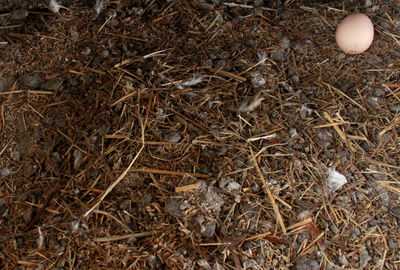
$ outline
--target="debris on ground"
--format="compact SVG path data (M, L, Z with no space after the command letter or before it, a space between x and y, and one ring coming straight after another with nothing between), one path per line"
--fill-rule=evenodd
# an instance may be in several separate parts
M400 8L398 0L352 1L278 1L238 0L154 1L0 0L0 229L0 269L353 269L399 269L400 168L399 63ZM367 51L358 55L346 55L335 44L335 27L347 15L355 12L367 14L376 29L373 43Z

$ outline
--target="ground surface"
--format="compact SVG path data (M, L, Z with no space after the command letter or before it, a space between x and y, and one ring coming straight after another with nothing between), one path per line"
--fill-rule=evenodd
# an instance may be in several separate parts
M92 5L74 4L56 14L42 9L15 9L1 15L0 136L0 263L3 269L337 269L398 269L400 264L399 114L400 108L400 6L398 1L371 1L351 5L339 1L322 4L288 1L285 6L261 1L223 2L213 5L205 1L111 1L98 16ZM358 10L367 13L376 25L375 42L366 53L355 56L345 55L336 46L334 40L335 25L347 14ZM332 185L333 169L346 179L347 183L336 187Z

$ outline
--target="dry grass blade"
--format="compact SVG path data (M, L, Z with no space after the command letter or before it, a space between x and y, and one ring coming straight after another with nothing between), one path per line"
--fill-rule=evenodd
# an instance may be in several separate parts
M98 238L94 238L93 241L98 242L107 242L123 240L127 239L136 238L140 238L154 235L156 233L154 232L138 232L140 233L135 233L123 235L119 235L107 237Z
M95 209L94 211L93 209L93 213L101 214L106 216L109 217L114 220L119 224L125 229L131 233L133 233L133 232L128 226L118 219L112 215L107 212Z
M336 124L330 115L326 112L324 112L324 115L326 119L330 122L335 130L339 135L343 141L349 148L352 151L354 151L353 147L351 143L347 138L346 134L340 129L338 125L336 125Z
M351 101L352 103L356 105L364 111L366 111L366 110L363 106L358 103L353 99L351 98L346 94L337 88L332 86L332 85L329 84L324 82L324 85L328 87L330 89L332 89L339 94L344 97Z
M279 238L275 236L272 235L271 232L267 232L267 233L260 234L246 238L245 237L244 241L252 241L258 239L265 239L271 242L271 243L275 243L282 244L287 242L288 241L282 238Z
M196 182L198 183L183 186L177 187L175 187L175 192L184 192L196 189L199 187L200 187L201 183L200 182Z
M95 205L86 212L83 216L84 217L86 217L97 208L100 204L105 198L119 183L129 172L131 168L132 167L144 148L145 146L146 145L142 145L142 146L134 158L129 165L124 171L113 183L113 184L108 187L106 191L102 194L98 200Z
M297 231L299 228L302 229L308 224L312 222L312 218L310 217L307 218L299 222L287 227L287 234L292 234L293 232L297 232Z
M393 123L391 123L382 130L379 132L379 136L382 136L387 132L395 127L397 127L400 123L400 117L396 117L392 122Z
M393 192L399 195L400 195L400 188L395 187L386 182L382 181L379 181L379 184L384 187Z
M257 161L254 157L253 159L254 154L251 148L250 149L250 150L252 157L251 159L253 162L260 178L260 179L262 182L265 190L272 205L274 212L275 213L277 222L280 226L283 233L286 234L286 228L283 221L282 217L280 213L278 205L276 204L274 196L273 196L261 170L260 169Z

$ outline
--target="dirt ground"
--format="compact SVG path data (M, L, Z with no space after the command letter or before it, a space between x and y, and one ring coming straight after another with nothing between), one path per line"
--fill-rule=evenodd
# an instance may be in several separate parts
M28 6L3 10L0 17L0 264L2 269L400 269L400 59L400 4L398 0L342 1L214 1L162 1L154 0L118 1L73 3L55 13L45 7ZM359 55L345 55L335 44L335 27L346 15L357 10L366 13L375 24L375 41L368 51Z

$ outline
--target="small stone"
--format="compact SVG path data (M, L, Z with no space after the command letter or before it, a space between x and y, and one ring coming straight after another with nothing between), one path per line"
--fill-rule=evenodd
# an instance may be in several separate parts
M11 174L11 170L8 168L3 168L2 170L1 168L0 174L2 177L6 177L10 175Z
M210 270L212 269L210 265L207 260L203 259L200 259L198 262L198 264L202 269L206 270Z
M284 37L281 41L281 47L285 50L291 49L290 48L290 40L286 37Z
M197 7L202 10L206 10L210 11L214 9L214 6L213 5L208 3L204 1L198 1L197 3Z
M28 10L21 8L23 9L18 9L14 11L10 17L10 19L15 20L20 20L26 18L29 14Z
M23 220L27 223L29 223L31 220L33 215L33 211L32 207L30 207L26 209L25 210L23 213Z
M52 126L54 123L54 117L50 116L46 116L42 119L42 123L48 126Z
M251 83L253 86L253 87L257 89L265 85L266 84L266 80L264 78L260 73L256 72L257 73L253 73L251 79Z
M360 234L361 233L358 227L355 227L354 229L354 233L355 237L358 237Z
M237 191L241 189L241 185L239 183L235 182L230 182L226 188L229 192L232 192Z
M378 109L380 106L380 99L377 97L369 97L366 99L366 103L373 109Z
M260 269L260 268L257 262L253 259L250 259L246 261L243 264L244 268L247 269Z
M312 114L313 110L308 108L304 105L302 105L300 109L300 113L299 111L301 119L304 119Z
M108 58L110 54L108 50L103 50L100 55L102 58Z
M333 137L331 133L327 130L324 130L319 132L318 131L317 135L319 139L325 140L329 141Z
M88 144L91 150L94 151L99 144L97 141L99 138L97 135L91 135L88 139Z
M24 170L24 177L28 178L32 176L36 173L38 168L36 167L38 166L34 165L28 164Z
M278 84L282 86L285 90L291 93L294 93L294 90L292 86L287 82L279 82Z
M168 134L164 136L164 138L166 142L175 143L179 142L180 141L182 137L181 136L178 132L172 132Z
M313 259L305 257L301 257L296 263L296 269L299 270L318 270L320 269L319 265L317 261Z
M143 205L147 205L151 203L153 199L152 195L149 193L144 196L142 201Z
M390 105L389 108L391 112L396 113L400 112L400 104L396 104L394 105Z
M6 202L5 198L0 198L0 207L3 207L4 206Z
M123 216L125 221L127 224L131 224L132 220L130 215L124 214Z
M24 75L21 79L22 83L27 87L32 89L36 89L40 88L44 80L42 76L40 74L36 73L32 74L28 74Z
M74 159L74 168L79 168L81 164L82 160L83 162L83 157L84 157L82 152L80 150L76 149L75 149L73 153Z
M94 80L94 76L93 78L92 74L88 73L84 73L80 78L80 81L85 85L89 85L93 84Z
M341 265L346 267L350 264L345 255L341 255L339 258L339 262Z
M261 191L260 184L259 186L256 182L254 185L253 183L252 190L255 194L256 193L260 192L260 189Z
M207 238L211 238L214 234L216 227L216 223L212 221L208 221L210 222L207 222L200 224L200 232L201 236Z
M219 214L224 203L225 203L224 199L220 196L216 190L217 189L210 187L212 188L208 188L207 191L202 193L201 195L205 200L204 205L203 203L204 209L205 210L214 212L215 214Z
M64 81L61 77L55 77L45 82L43 86L44 89L56 91L62 89L62 85Z
M162 264L161 263L161 262L158 257L155 257L157 256L151 254L147 259L149 265L151 269L161 269Z
M216 270L220 270L227 269L225 268L220 264L217 262L215 262L214 265L214 269Z
M184 217L184 215L180 208L180 203L178 200L174 199L168 199L165 204L165 208L166 212L167 213L178 219L183 219Z
M285 54L281 52L277 51L279 52L274 52L271 54L271 58L275 61L279 62L283 62L286 61L287 58Z
M74 232L75 231L79 228L80 222L81 221L74 221L70 223L71 230Z
M10 157L15 161L19 161L21 157L21 154L17 151L15 150L10 153Z
M67 268L65 266L66 262L66 258L64 257L59 256L62 258L58 260L57 265L58 269L63 269ZM54 270L57 269L56 267Z
M296 75L292 75L294 76L291 76L291 80L295 83L299 83L300 82L300 78Z
M379 5L375 5L367 9L366 10L367 13L375 13L379 10L380 6Z
M131 200L127 199L128 200L124 200L120 205L120 209L125 210L127 210L129 208Z
M78 31L76 26L72 26L70 29L70 37L72 41L78 41L80 36L79 32Z
M118 25L119 23L120 22L116 19L113 19L109 21L108 24L109 26L114 27Z
M65 127L67 123L65 119L56 119L55 122L54 121L56 127L59 128L63 128Z
M372 6L373 5L372 0L364 0L364 8L367 8Z
M396 247L396 243L394 239L390 239L389 238L388 243L390 249L395 249Z
M331 145L330 141L325 140L321 139L320 140L319 138L318 143L322 148L327 148Z
M380 88L375 88L373 91L374 96L378 97L382 97L386 95L386 93L384 89Z
M364 249L360 254L360 268L365 268L368 264L368 263L372 258L370 257L368 252L367 249Z
M372 56L368 57L366 61L367 61L367 63L374 66L377 65L382 62L382 59L379 57L375 55L370 55Z
M259 62L263 62L264 63L267 59L267 55L264 51L263 53L257 53L257 57Z
M11 78L5 78L4 76L0 76L0 92L3 92L8 91L11 84Z

